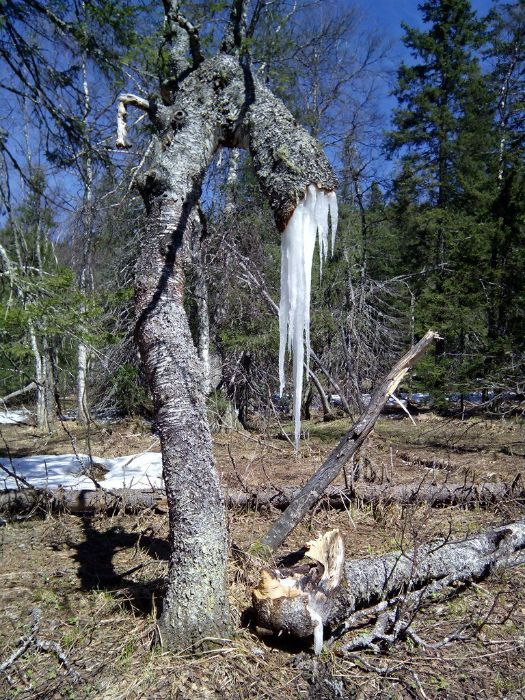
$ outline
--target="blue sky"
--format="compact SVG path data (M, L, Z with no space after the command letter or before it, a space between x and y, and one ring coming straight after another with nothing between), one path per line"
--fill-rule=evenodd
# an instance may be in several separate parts
M370 18L376 20L380 26L385 29L385 33L393 37L400 38L403 34L400 22L404 22L410 26L421 26L421 15L418 9L419 2L415 0L356 0ZM485 15L493 4L491 0L471 0L472 8L480 15Z
M404 34L401 24L403 22L412 27L424 27L418 6L422 0L348 0L354 2L361 7L369 25L377 24L382 31L385 39L390 39L394 41L393 49L390 55L390 67L395 70L402 61L410 61L410 56L401 40ZM380 101L380 108L384 115L389 118L397 104L395 97L385 95L393 87L395 79L395 73L391 73L390 78L385 86L385 94ZM471 5L474 11L481 17L487 14L493 5L493 0L471 0ZM392 164L383 163L386 171L390 171Z

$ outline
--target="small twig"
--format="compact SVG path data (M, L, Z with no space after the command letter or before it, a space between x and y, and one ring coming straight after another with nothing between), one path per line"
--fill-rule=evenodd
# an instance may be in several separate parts
M356 662L356 665L362 665L366 669L372 672L385 676L394 672L403 666L400 665L393 668L388 667L384 669L373 665L366 661L358 655L353 653L345 655L345 657Z
M247 486L243 480L238 472L237 466L235 460L231 451L231 445L228 443L227 448L228 452L233 469L234 473L242 488L245 493L250 492Z
M57 642L43 641L39 639L40 623L40 610L35 607L32 613L33 621L31 628L31 632L28 638L22 642L21 646L12 653L8 659L0 664L0 671L5 672L7 668L11 665L33 645L38 651L54 652L64 667L71 676L73 684L76 684L82 680L80 674L72 667L68 661L65 653Z

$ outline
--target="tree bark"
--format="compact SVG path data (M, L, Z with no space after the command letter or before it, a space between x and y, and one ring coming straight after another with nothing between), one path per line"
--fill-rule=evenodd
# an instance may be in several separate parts
M172 649L196 645L205 637L225 637L229 628L229 611L225 592L226 542L226 528L223 498L214 461L203 393L203 371L193 344L183 304L183 239L187 229L193 192L173 188L151 202L148 225L148 243L139 259L136 283L136 339L152 390L163 456L163 471L169 507L171 548L169 584L159 625L161 643Z
M512 523L489 529L474 536L452 541L438 541L422 544L416 548L405 552L396 552L361 560L353 560L345 564L346 588L342 594L341 606L336 617L340 616L343 609L346 614L397 594L405 585L410 584L410 591L422 590L436 581L443 580L465 582L471 580L478 580L486 576L497 566L515 563L514 555L521 556L521 563L525 558L525 519Z
M313 371L308 367L308 375L311 379L316 388L322 405L323 413L323 417L325 421L329 420L334 416L332 411L325 392L319 380Z
M137 266L136 285L136 338L152 392L162 449L164 477L169 508L171 556L168 589L158 626L161 643L172 650L201 645L203 638L221 638L228 634L230 624L225 579L227 548L225 506L215 465L203 391L203 369L192 340L184 306L184 265L188 252L192 213L199 197L202 179L221 140L232 136L233 128L244 100L243 75L239 62L229 56L221 55L205 62L181 83L172 106L157 105L152 117L157 130L153 161L140 186L148 213L146 242Z
M448 482L443 484L415 483L394 485L361 483L350 489L343 489L337 486L327 487L323 497L323 506L336 509L346 509L350 503L374 504L421 505L427 504L433 507L440 507L457 505L479 507L488 507L508 499L518 501L525 498L525 486L516 481L512 484L498 483L465 484ZM9 490L0 493L0 510L11 512L26 512L41 504L46 504L46 508L52 510L64 510L74 513L102 511L121 508L127 512L138 512L149 508L161 513L168 512L165 490L111 489L84 490L70 489L45 490L27 488L19 491ZM255 490L229 491L224 498L227 507L255 510L266 505L279 510L285 510L299 493L300 489L286 487L279 490Z
M203 177L218 147L236 148L249 146L259 182L268 195L278 227L281 232L310 184L332 192L338 181L317 142L297 124L282 102L256 81L247 62L240 59L242 43L245 1L233 5L227 40L216 57L203 61L193 46L193 69L182 58L186 52L188 24L180 15L178 0L164 0L173 76L161 86L163 102L132 102L132 96L121 98L119 147L126 147L125 115L127 103L138 105L149 113L155 133L150 164L139 186L148 213L145 244L137 266L136 289L136 339L151 388L161 442L167 498L169 506L171 554L168 592L158 627L161 642L173 650L198 645L203 637L222 637L228 632L229 620L225 581L227 543L224 502L214 462L204 400L202 367L193 344L183 305L184 267L192 211L198 199Z
M360 447L372 429L390 395L394 393L411 366L424 354L430 344L438 335L432 331L428 331L424 337L400 360L381 383L374 393L367 409L335 448L316 474L310 479L287 509L258 542L258 546L273 552L281 545L288 534L295 528L310 509L320 498L329 484L334 480L348 460Z
M347 562L345 568L346 583L338 589L329 613L324 622L332 626L340 625L334 632L330 644L354 627L366 616L376 616L390 608L389 620L396 621L397 615L392 606L402 601L409 612L419 605L422 599L448 587L456 588L460 585L485 578L497 568L519 566L525 563L525 519L497 527L490 528L478 534L453 541L444 539L417 545L411 550L393 552L378 556ZM297 612L293 606L286 603L290 600L284 591L280 598L268 602L280 613L269 621L274 632L290 631L299 636L304 636L296 626ZM377 638L374 633L362 635L342 648L343 654L346 650L368 645L377 650L372 644L376 638L394 643L396 636L387 638L381 628ZM271 572L273 580L276 584L295 570L294 581L300 576L301 567ZM266 627L270 625L265 617L255 606L256 621ZM408 630L411 623L410 617L407 621L399 620L402 628ZM379 617L376 629L382 627ZM316 643L316 654L322 646ZM305 554L304 549L296 554Z
M205 276L202 246L204 214L200 211L194 215L191 240L191 249L192 271L197 317L197 347L198 355L203 367L203 392L207 397L212 389L211 382L210 349L210 325L207 282Z

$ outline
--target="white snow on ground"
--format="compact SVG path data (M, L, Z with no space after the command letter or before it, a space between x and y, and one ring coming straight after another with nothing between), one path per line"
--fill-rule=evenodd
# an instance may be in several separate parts
M0 459L0 464L23 478L36 488L56 488L60 486L65 488L95 490L95 486L92 480L83 475L84 467L90 463L87 455L78 455L82 462L74 455L44 455L21 458ZM130 488L135 489L163 488L161 453L147 453L110 459L92 458L92 462L108 469L104 477L96 479L104 489ZM16 480L0 468L0 490L19 488Z
M24 409L19 410L10 410L8 411L0 410L0 424L4 425L18 423L27 421L31 415L31 413Z

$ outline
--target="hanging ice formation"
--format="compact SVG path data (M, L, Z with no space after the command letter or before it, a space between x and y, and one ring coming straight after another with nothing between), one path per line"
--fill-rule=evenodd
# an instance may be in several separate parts
M308 185L304 199L300 200L282 235L281 246L281 294L279 314L280 345L279 362L280 395L284 392L285 384L284 365L286 346L293 356L293 410L295 429L295 445L297 450L300 438L301 420L301 403L303 379L304 347L306 344L306 364L309 365L310 355L310 299L312 262L316 238L318 233L321 274L323 261L327 257L328 245L329 215L331 220L331 246L333 251L338 219L337 201L335 193L322 190L313 185Z

